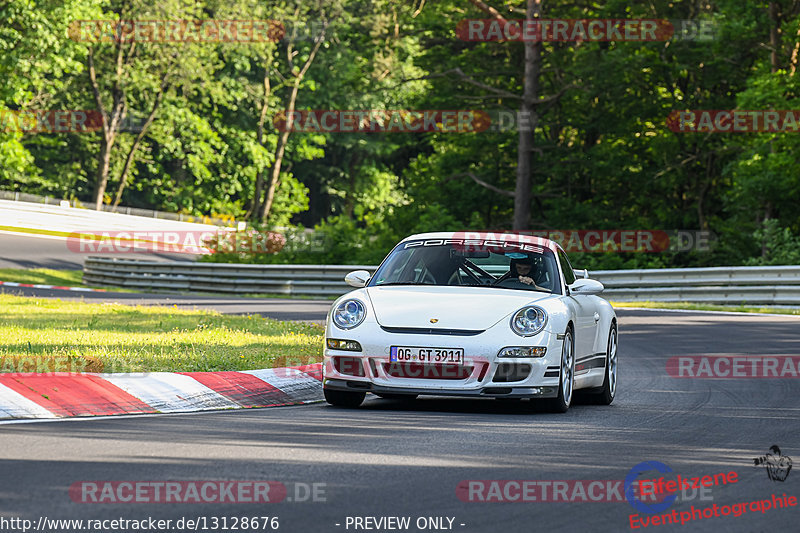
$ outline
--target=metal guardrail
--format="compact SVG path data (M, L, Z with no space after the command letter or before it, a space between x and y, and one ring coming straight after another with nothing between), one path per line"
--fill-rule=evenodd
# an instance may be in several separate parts
M590 277L597 279L605 285L604 297L611 300L632 302L643 301L707 303L715 304L800 305L800 266L764 266L760 267L723 267L672 269L651 269L590 272Z
M187 291L245 294L279 294L289 296L338 296L353 289L345 284L343 278L349 271L361 269L374 271L376 267L351 265L259 265L245 264L143 261L128 259L88 257L84 265L84 283L91 285L120 287L142 290Z
M348 272L361 269L374 271L376 266L342 265L266 265L210 263L142 261L138 260L100 257L91 257L86 260L84 268L84 282L91 285L129 288L148 291L188 291L240 294L279 294L289 296L327 297L340 295L352 290L342 279ZM592 271L589 276L605 284L604 298L616 301L644 301L774 305L800 305L800 266L767 266L763 267L730 267Z

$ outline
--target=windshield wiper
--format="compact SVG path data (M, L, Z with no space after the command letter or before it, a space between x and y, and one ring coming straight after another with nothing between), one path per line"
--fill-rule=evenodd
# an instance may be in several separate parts
M529 286L532 288L525 289L527 288L522 288L508 287L500 285L484 285L482 286L493 288L497 288L510 290L523 291L527 291L542 292L550 294L554 294L554 291L537 286Z
M395 281L393 282L385 282L383 283L377 282L375 286L381 286L402 285L432 285L429 283L424 283L413 281Z

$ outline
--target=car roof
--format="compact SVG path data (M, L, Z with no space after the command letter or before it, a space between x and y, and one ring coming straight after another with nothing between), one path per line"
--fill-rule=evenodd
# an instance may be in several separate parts
M429 239L463 239L467 240L506 241L525 243L547 248L554 252L558 252L560 248L557 243L548 239L541 237L519 233L507 232L465 231L457 232L431 232L411 235L402 240L401 242L412 240Z

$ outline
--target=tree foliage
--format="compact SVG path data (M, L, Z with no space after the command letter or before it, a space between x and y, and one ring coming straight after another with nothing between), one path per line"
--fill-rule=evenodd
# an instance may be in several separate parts
M105 129L89 133L28 133L0 126L0 188L79 199L89 206L100 203L248 219L260 227L297 227L287 232L303 242L304 228L316 228L327 245L293 248L251 261L377 262L395 241L412 232L455 229L664 229L707 230L718 236L712 252L667 254L587 254L578 260L593 268L796 262L800 219L800 173L798 133L682 133L669 130L665 119L674 110L797 109L800 104L800 4L794 0L652 2L535 0L496 1L300 0L6 0L0 3L0 113L45 109L103 109ZM547 19L660 19L701 21L715 28L711 39L675 38L652 42L474 42L461 39L456 28L464 19L520 19L532 14ZM274 119L294 110L482 110L494 117L525 111L533 116L533 128L494 128L478 132L281 132ZM87 42L76 39L70 25L81 20L238 20L279 20L286 32L280 40L261 42Z

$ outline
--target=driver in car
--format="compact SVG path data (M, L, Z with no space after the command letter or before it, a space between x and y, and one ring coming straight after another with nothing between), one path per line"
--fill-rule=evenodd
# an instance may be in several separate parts
M538 269L534 270L534 266L530 258L524 259L513 259L511 260L509 273L506 274L507 279L514 280L526 285L531 285L538 289L548 291L552 289L541 285L546 282L542 273Z
M532 269L532 265L528 262L524 262L518 261L515 265L516 273L520 282L525 284L530 285L534 284L534 279L531 277L529 275Z

